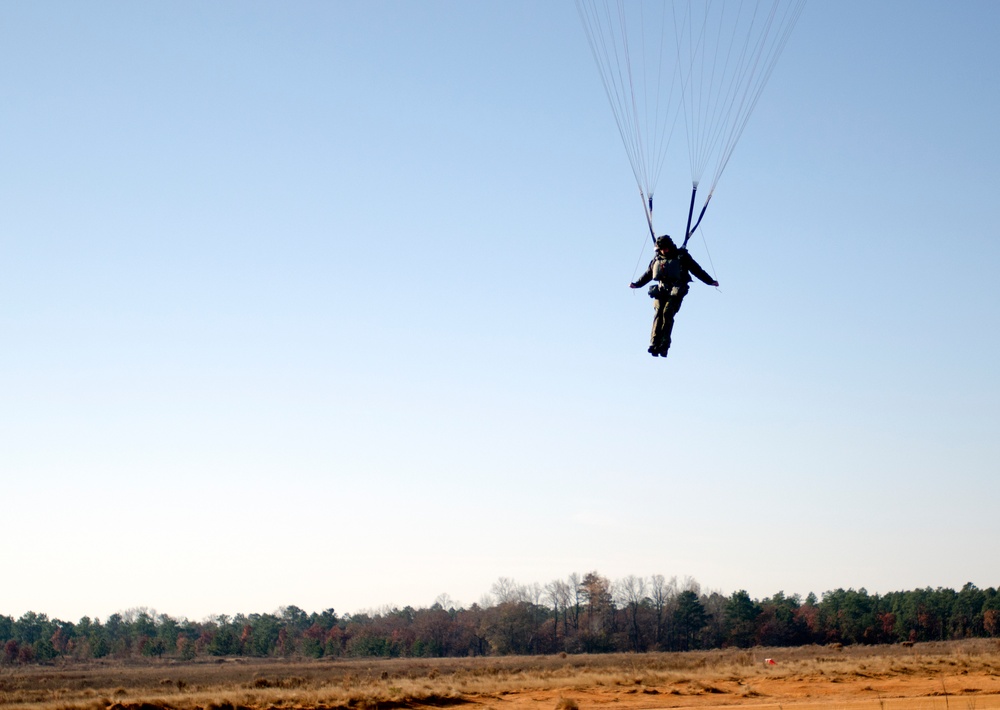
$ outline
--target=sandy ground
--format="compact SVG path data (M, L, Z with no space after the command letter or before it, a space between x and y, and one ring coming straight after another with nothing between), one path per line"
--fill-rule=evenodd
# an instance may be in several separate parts
M805 676L763 676L746 683L735 680L724 680L708 684L701 682L683 682L664 687L608 688L578 688L563 692L545 691L508 693L498 698L468 698L476 705L497 710L522 710L528 708L558 708L562 699L574 701L580 710L591 708L608 708L612 710L641 710L661 708L698 708L702 710L738 707L751 707L763 710L790 708L797 710L1000 710L1000 676L985 672L946 676L906 676L875 679L861 677L851 680L833 679L819 675Z

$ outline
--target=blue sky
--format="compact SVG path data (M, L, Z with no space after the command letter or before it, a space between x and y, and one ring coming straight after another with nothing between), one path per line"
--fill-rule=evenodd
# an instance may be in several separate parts
M2 615L35 611L73 620L143 605L176 616L268 612L285 605L344 613L388 605L429 606L442 592L468 606L500 576L540 585L576 572L694 577L705 590L766 596L863 587L874 593L921 587L997 586L1000 402L997 229L992 211L997 187L1000 5L990 2L813 2L807 7L719 186L692 253L722 283L719 291L695 282L680 314L669 360L648 357L649 299L626 288L651 255L635 186L573 2L41 2L0 4L0 440ZM689 190L686 163L666 169L657 202L667 231L680 232Z

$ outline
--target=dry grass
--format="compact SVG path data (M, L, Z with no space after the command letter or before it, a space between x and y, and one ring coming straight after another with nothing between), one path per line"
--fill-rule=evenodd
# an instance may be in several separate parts
M946 710L983 710L1000 707L1000 645L984 640L905 646L732 650L670 654L429 659L284 661L236 659L222 661L121 663L106 662L0 668L0 707L11 710L250 710L417 707L472 704L490 707L529 705L571 710L612 701L631 708L751 706L762 707L856 707L884 709L930 707ZM774 658L778 665L764 665L764 658Z

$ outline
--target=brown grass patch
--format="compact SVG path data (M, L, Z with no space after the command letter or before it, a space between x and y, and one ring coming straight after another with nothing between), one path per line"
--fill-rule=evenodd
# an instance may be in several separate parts
M762 705L772 709L808 702L810 707L864 708L966 710L974 701L976 710L1000 709L1000 649L994 641L973 641L903 646L729 650L668 654L557 655L553 656L446 659L371 659L296 661L269 659L177 662L157 659L126 663L112 661L0 668L0 706L5 710L380 710L428 708L464 704L483 710L523 710L541 705L560 710L586 710L614 702L620 710L656 708ZM778 665L763 666L762 658L774 658Z

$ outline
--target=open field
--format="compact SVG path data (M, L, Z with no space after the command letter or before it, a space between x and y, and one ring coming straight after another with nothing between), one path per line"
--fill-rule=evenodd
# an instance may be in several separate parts
M188 662L164 660L130 664L108 661L42 666L0 666L0 706L14 710L243 710L426 707L465 705L472 710L523 710L536 707L566 710L609 707L618 710L657 708L794 708L798 710L1000 710L1000 643L979 640L900 646L730 650L668 654L469 658L461 659L320 660L222 659Z

